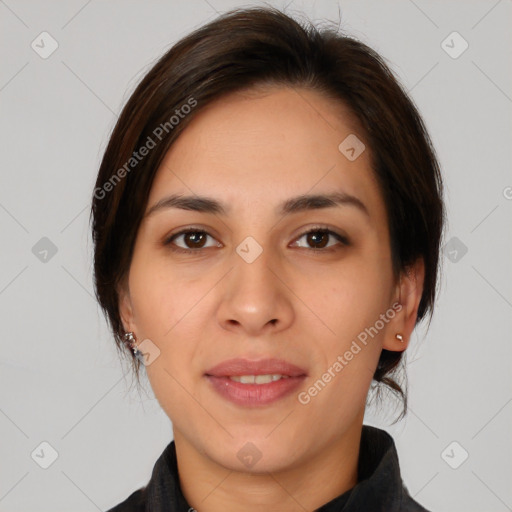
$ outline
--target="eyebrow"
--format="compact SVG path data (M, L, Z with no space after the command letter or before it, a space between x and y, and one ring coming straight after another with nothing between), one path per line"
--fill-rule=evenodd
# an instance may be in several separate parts
M286 215L310 210L321 209L343 206L351 206L356 208L369 218L369 213L364 203L356 197L344 192L337 192L331 194L301 195L288 199L279 205L275 210L276 215ZM174 194L163 198L149 208L145 215L147 217L157 212L165 209L174 208L211 214L228 215L231 210L231 208L212 198L201 196L186 196Z

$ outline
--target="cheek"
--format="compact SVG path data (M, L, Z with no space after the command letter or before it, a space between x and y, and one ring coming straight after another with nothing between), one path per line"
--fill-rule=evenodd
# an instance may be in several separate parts
M340 425L351 419L365 402L381 351L384 329L375 332L372 328L386 310L384 283L378 280L379 273L361 273L354 272L340 277L338 281L330 286L327 293L312 294L310 298L322 322L317 319L312 320L318 327L315 337L316 348L313 352L315 359L315 372L311 377L304 398L311 403L310 411L318 415L329 417L334 424ZM313 332L313 323L308 323L309 332Z
M189 283L184 283L183 277L179 275L179 269L172 266L162 258L155 258L151 259L145 258L141 255L133 259L130 271L129 283L135 321L140 334L147 338L164 341L168 338L179 323L194 307L198 303L200 292L197 287Z
M336 334L352 332L354 328L373 324L388 307L391 285L389 270L375 261L366 261L362 258L353 258L351 262L346 262L337 269L331 269L315 279L308 279L303 282L302 289L297 294L301 293L310 304L314 305L314 310Z
M129 283L138 338L151 340L157 346L158 356L145 369L152 388L163 409L169 414L186 406L190 408L190 396L184 390L192 389L191 383L194 376L194 363L200 354L200 334L202 330L197 328L197 317L204 318L206 314L203 304L200 299L208 290L208 284L201 281L193 283L183 277L176 266L172 266L163 258L148 258L141 252L135 254L131 265Z
M372 374L381 350L381 340L387 324L379 320L390 308L389 298L391 282L389 272L387 268L377 264L379 262L361 258L353 260L351 265L329 273L321 278L303 284L302 292L298 291L297 295L304 297L304 301L316 315L311 321L318 325L318 352L321 368L330 368L340 356L347 355L348 365L342 370L346 377L353 372L355 378L358 372L367 372ZM312 282L316 283L315 287L310 286ZM374 325L378 322L376 331ZM311 322L308 329L312 329Z

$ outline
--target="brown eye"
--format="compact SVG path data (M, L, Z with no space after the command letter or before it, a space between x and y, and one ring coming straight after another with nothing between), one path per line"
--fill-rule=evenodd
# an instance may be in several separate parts
M196 229L188 229L179 232L169 237L164 243L164 245L168 246L173 250L179 252L189 252L187 253L199 252L205 248L215 246L219 247L221 244L215 244L208 246L205 245L208 237L212 238L210 234L205 231ZM180 244L175 243L181 239Z
M163 244L169 246L174 252L193 253L199 253L204 249L211 247L221 247L222 245L218 243L214 243L206 246L208 236L215 240L210 234L203 230L190 228L181 231L170 236ZM297 240L306 239L306 249L316 252L328 252L329 250L336 249L336 245L341 246L347 246L351 244L346 237L335 232L327 228L313 228L300 236ZM303 247L296 242L295 246Z
M310 244L314 246L314 248L322 248L326 246L328 242L329 236L329 234L325 232L313 232L306 235L308 244Z
M347 238L327 228L314 228L301 235L298 240L305 238L307 246L304 248L314 251L336 246L336 243L330 243L331 240L338 241L338 245L348 246L349 242Z
M206 238L205 233L201 232L190 232L183 235L183 239L186 245L190 244L189 248L202 248L205 242Z

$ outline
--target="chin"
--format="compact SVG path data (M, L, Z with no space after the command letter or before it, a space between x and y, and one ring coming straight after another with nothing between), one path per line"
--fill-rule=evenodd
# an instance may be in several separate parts
M204 447L212 460L229 470L254 474L281 471L293 463L294 456L297 456L297 449L291 444L286 444L280 439L269 439L268 434L271 430L265 428L265 432L259 431L253 435L242 435L238 434L233 438L229 438L229 441L216 442Z

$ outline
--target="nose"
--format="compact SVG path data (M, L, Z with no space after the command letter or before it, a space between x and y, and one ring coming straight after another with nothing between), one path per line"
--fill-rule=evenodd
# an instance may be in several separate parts
M271 249L264 249L254 261L250 262L242 257L234 250L233 255L233 267L222 282L222 290L221 303L218 309L218 321L225 330L241 333L246 336L256 336L278 332L289 327L293 320L294 315L293 302L293 294L289 287L284 270L278 263L278 258L271 259Z

